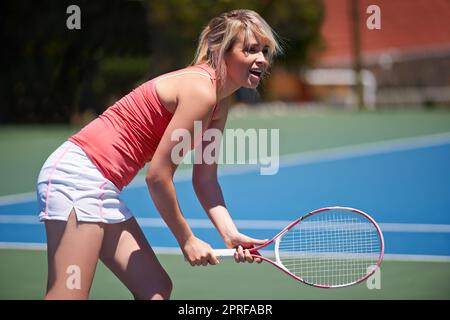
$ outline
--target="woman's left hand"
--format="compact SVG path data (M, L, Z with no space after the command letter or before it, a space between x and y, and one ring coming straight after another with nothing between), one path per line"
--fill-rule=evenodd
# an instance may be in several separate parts
M248 249L252 248L256 246L264 244L268 239L263 240L259 239L252 238L241 233L237 233L232 237L224 241L228 248L236 248L236 252L234 256L236 262L246 262L253 263L254 261L261 264L262 259L256 257L254 258L251 254Z

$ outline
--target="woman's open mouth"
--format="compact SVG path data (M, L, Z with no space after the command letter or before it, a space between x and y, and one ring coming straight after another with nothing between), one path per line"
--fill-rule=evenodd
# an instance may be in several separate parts
M258 81L261 77L262 73L262 71L258 69L251 69L250 68L249 73L257 78L258 78Z

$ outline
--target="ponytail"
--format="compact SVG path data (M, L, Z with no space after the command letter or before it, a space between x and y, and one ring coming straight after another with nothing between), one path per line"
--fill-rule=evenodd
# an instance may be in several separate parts
M204 28L204 29L200 35L199 39L199 43L196 52L192 65L194 65L208 62L208 56L210 55L209 48L209 42L208 38L210 33L210 29L209 25Z

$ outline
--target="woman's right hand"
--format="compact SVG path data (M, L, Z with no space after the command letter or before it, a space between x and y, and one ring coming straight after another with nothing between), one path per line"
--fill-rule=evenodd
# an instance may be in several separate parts
M189 263L193 266L207 266L208 264L215 265L219 263L219 261L215 255L214 256L213 250L209 244L205 242L194 236L192 236L181 246L184 256Z

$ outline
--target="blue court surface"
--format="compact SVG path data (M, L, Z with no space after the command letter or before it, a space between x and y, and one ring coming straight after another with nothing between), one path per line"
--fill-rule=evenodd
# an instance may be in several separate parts
M269 176L260 175L259 169L251 166L227 166L220 170L220 180L228 208L241 232L253 237L270 238L291 221L312 210L322 207L339 205L357 208L368 213L380 224L386 243L386 259L450 260L450 134L435 135L315 151L280 157L280 167L277 174ZM44 225L37 220L37 206L34 194L0 197L0 242L2 247L40 247L45 245ZM138 176L132 184L123 191L123 198L137 218L152 246L161 251L177 251L177 244L174 237L159 216L151 200L142 176ZM195 196L188 171L177 174L175 181L180 205L195 234L215 247L223 247L222 240L208 219Z

